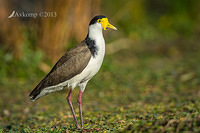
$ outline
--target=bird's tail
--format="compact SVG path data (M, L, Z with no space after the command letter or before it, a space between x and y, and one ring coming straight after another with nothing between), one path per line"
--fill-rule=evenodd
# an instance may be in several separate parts
M40 93L37 92L36 94L35 88L29 95L31 101L34 101L38 99L37 97Z
M29 95L31 101L34 101L38 99L39 98L39 94L40 94L42 89L41 89L43 81L43 79L31 92Z

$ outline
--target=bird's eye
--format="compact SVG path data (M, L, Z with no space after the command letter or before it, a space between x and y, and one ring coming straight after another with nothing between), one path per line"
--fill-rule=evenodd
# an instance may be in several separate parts
M98 18L97 22L101 22L100 18L99 20Z

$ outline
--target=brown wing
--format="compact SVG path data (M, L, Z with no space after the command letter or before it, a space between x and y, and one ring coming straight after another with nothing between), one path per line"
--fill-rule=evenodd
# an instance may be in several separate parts
M30 96L32 100L41 92L41 90L47 87L54 86L58 84L66 81L70 79L76 75L82 72L83 70L87 65L91 57L91 53L85 41L86 40L82 41L82 42L62 56L52 69L47 75L36 87L30 94L29 96Z

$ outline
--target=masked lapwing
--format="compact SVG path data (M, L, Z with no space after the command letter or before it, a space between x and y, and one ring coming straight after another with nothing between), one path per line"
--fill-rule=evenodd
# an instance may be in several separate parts
M70 90L67 99L75 121L76 127L79 128L83 127L83 121L82 114L81 101L82 93L83 93L88 82L99 70L102 64L104 58L105 52L105 41L103 35L103 30L107 30L109 28L116 30L118 29L111 25L106 17L102 15L98 15L100 16L96 16L90 21L88 31L87 37L80 43L63 55L58 61L52 69L46 76L35 88L30 94L30 100L34 101L41 97L53 92L61 90L66 86L71 89ZM71 95L73 90L77 85L80 89L80 92L78 98L78 103L81 123L81 127L79 125L72 104L71 99Z

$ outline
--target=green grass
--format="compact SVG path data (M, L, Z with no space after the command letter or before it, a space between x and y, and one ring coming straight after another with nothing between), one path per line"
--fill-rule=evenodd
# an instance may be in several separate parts
M182 132L186 131L195 132L200 132L200 89L200 64L199 60L200 56L198 52L186 52L182 51L179 55L170 53L164 54L155 51L145 50L140 52L136 52L133 49L121 51L112 55L106 56L102 67L98 74L89 82L83 96L83 106L84 130L77 130L76 128L66 99L69 89L65 89L61 91L46 96L34 102L29 101L29 93L45 75L36 67L32 70L23 70L21 75L9 75L16 70L10 70L11 72L4 74L8 77L1 81L0 92L0 106L1 110L0 115L0 132L87 132L173 132ZM76 87L72 95L72 100L77 116L78 114L77 98L79 91ZM15 67L25 66L24 63ZM21 71L19 67L15 69ZM27 63L27 68L29 67Z

